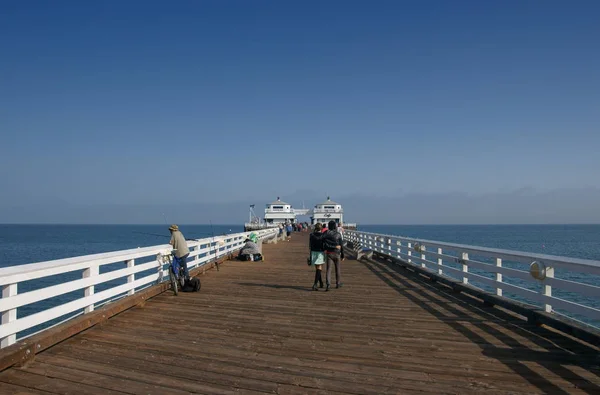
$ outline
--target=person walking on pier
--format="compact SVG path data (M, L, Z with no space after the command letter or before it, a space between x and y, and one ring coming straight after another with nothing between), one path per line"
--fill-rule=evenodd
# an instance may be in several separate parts
M343 243L341 235L338 233L337 229L336 222L332 220L328 224L328 231L324 233L323 239L323 243L326 255L326 287L325 291L329 290L331 282L331 265L334 264L336 273L336 288L342 287L340 262L344 260L344 255L342 243Z
M170 243L175 251L175 255L178 259L180 264L184 269L185 276L185 280L189 280L189 273L187 265L187 259L189 255L189 249L186 242L185 238L179 229L177 225L171 225L169 228L171 235Z
M315 226L314 231L310 234L309 241L309 249L310 253L309 264L315 266L315 275L313 287L313 291L318 291L317 285L318 283L320 288L323 288L322 267L325 262L325 255L323 245L323 233L321 232L322 226L319 222Z

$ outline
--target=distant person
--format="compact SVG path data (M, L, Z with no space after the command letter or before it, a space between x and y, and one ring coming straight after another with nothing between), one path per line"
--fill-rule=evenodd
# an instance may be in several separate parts
M322 271L322 267L325 262L325 256L323 244L323 237L324 235L321 231L322 226L319 223L315 225L314 231L310 234L309 243L309 249L310 253L309 264L315 266L315 275L313 287L312 286L313 291L318 291L317 285L318 283L320 288L323 288Z
M291 224L289 222L286 227L287 239L287 241L290 241L291 237L292 229L293 229Z
M331 282L331 264L335 265L336 275L336 288L342 288L340 264L344 258L343 245L342 247L343 240L337 230L336 222L332 220L328 224L328 231L323 236L323 241L326 257L326 291L329 290Z
M169 244L172 245L175 252L175 257L179 260L179 264L183 267L185 275L185 280L189 280L189 273L187 265L187 259L189 255L189 249L186 242L185 238L179 229L177 225L172 225L168 228L171 234L171 238Z

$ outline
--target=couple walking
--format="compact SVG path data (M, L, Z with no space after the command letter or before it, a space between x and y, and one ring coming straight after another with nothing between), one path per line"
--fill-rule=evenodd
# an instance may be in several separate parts
M340 264L344 259L344 254L342 244L342 238L340 234L337 230L337 225L335 221L328 222L328 229L325 233L321 232L323 228L321 224L317 223L313 232L310 236L309 246L310 250L310 264L315 266L315 278L313 286L313 291L318 291L318 285L323 288L322 271L322 266L326 263L326 287L325 291L329 290L331 282L331 264L335 265L336 277L336 288L340 288L342 285L341 279Z

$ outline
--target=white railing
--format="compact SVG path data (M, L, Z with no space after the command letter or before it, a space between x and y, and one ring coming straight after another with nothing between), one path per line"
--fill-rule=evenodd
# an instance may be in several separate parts
M264 223L245 223L245 225L244 225L246 229L263 229L274 228L278 227L278 223L266 223L262 222Z
M586 325L598 327L600 323L600 261L581 259L449 243L396 236L354 231L345 231L345 239L370 250L406 262L430 273L456 279L464 284L474 285L484 292L522 302L531 303L549 313L557 313L579 321Z
M313 213L343 213L343 209L315 209L317 208L313 209Z
M30 335L20 336L21 332L40 326L50 327L56 321L69 314L79 315L91 312L99 306L116 299L132 295L137 291L167 280L169 272L161 256L171 253L172 247L168 244L149 247L111 252L8 267L0 268L0 284L2 288L2 297L0 301L0 311L2 319L0 327L1 348L14 344L19 334L19 340ZM244 232L235 234L206 238L188 242L190 252L187 265L190 270L223 257L241 247L245 239L251 232ZM50 307L42 308L32 308L32 304L62 297L71 300ZM276 237L278 229L266 229L253 232L262 240ZM19 284L28 285L23 288L32 288L30 283L26 283L33 280L40 286L36 289L32 289L19 293ZM29 310L29 315L22 315L20 309ZM120 262L123 266L115 268ZM72 295L77 291L80 295Z

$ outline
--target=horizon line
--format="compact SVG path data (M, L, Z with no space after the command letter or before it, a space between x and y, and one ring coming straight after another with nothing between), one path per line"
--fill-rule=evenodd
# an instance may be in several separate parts
M363 226L556 226L591 225L600 226L600 223L576 222L571 223L456 223L422 224L414 223L406 224L398 223L394 224L372 223L359 224L358 227ZM50 222L44 223L28 222L18 223L0 222L0 226L41 226L51 225L68 226L87 226L85 225L95 226L170 226L170 224L149 223L68 223ZM185 223L175 223L180 226L226 226L243 227L245 224L235 224Z

